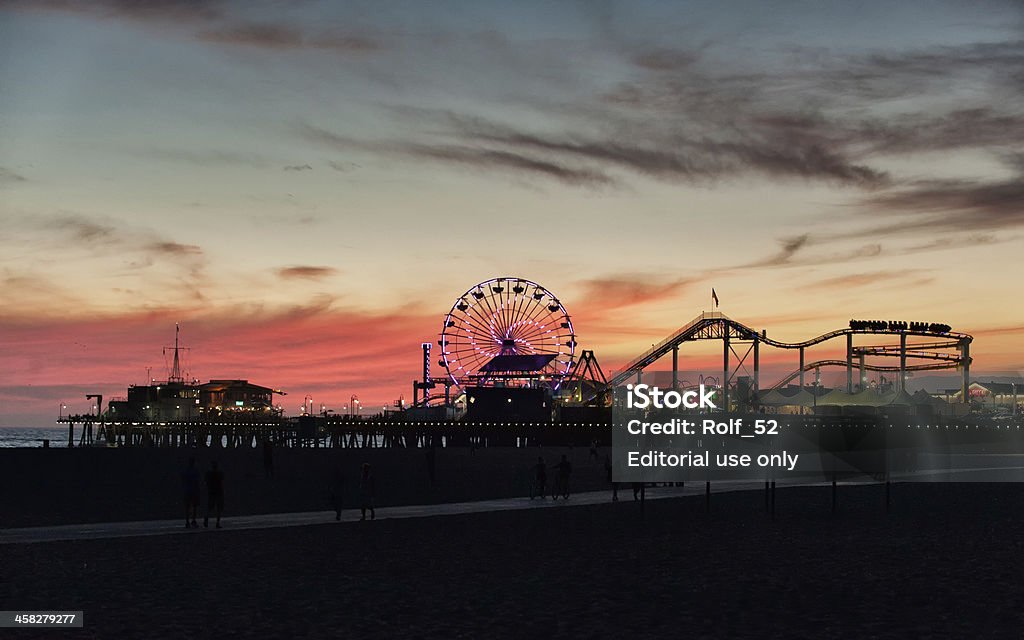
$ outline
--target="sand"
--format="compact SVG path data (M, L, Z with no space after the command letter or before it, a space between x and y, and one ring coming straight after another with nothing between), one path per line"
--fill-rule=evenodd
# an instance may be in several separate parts
M274 449L274 477L266 478L262 450L162 449L158 448L24 449L0 450L0 527L8 527L176 518L184 513L180 475L191 455L202 472L216 459L225 473L225 515L331 510L331 484L335 465L344 473L344 505L358 504L358 480L361 463L370 462L375 472L378 505L432 504L528 495L532 466L541 455L551 467L565 454L573 462L572 487L578 491L608 488L603 456L611 450L602 448L598 459L591 459L589 448L530 448L492 447L471 452L468 448L436 449L435 483L429 481L426 456L422 449Z
M85 610L85 629L59 637L125 638L184 637L469 637L776 637L799 638L1020 637L1023 627L1024 533L1019 514L1024 503L1024 485L896 485L890 514L885 512L881 487L842 487L837 514L831 515L828 488L793 488L778 491L776 520L768 519L760 492L715 495L708 515L701 497L648 502L643 522L633 501L604 505L247 531L202 530L190 535L1 546L0 609L53 608ZM50 633L10 632L5 637L58 637Z

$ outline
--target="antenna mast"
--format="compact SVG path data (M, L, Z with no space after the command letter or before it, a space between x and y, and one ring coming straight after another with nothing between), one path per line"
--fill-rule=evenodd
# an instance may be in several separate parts
M182 383L184 380L181 373L179 353L181 349L179 345L179 334L180 330L178 322L175 325L175 344L173 348L173 365L168 379L168 383ZM165 354L167 349L165 348Z

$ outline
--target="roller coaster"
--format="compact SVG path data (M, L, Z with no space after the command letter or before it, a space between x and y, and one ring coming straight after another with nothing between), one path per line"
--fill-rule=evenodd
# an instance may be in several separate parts
M672 387L678 386L679 350L683 343L702 340L721 340L723 344L723 388L728 403L728 391L736 372L752 356L753 372L752 386L755 393L759 391L760 345L799 352L799 365L797 369L777 382L771 389L778 389L798 378L800 386L804 387L804 373L826 367L845 367L847 372L847 392L852 393L855 361L863 383L866 371L898 372L899 391L905 390L906 373L913 371L956 369L962 370L963 389L969 385L971 335L951 331L950 325L920 322L851 320L850 325L801 342L785 342L768 337L766 331L758 331L718 312L704 312L628 363L608 381L605 390L624 384L667 355L672 356ZM842 337L846 338L846 359L827 359L805 362L805 349ZM853 337L862 335L898 335L899 344L855 346ZM887 365L865 362L867 357L899 357L899 364ZM737 343L750 345L742 354L736 350ZM914 338L924 338L928 341L910 341ZM733 359L739 363L732 367Z

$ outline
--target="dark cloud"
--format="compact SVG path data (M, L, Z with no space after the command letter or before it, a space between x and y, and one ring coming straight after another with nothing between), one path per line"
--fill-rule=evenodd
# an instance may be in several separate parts
M603 172L574 164L558 162L533 155L484 146L477 146L450 144L437 144L391 141L370 141L353 139L312 125L302 124L298 127L299 134L310 141L326 145L339 150L356 150L414 158L438 160L479 170L502 170L552 178L567 184L579 186L593 186L614 184L616 180Z
M338 272L335 268L322 266L289 266L277 270L278 276L284 279L320 279L334 275Z
M205 41L231 45L239 45L281 50L292 49L317 49L356 53L371 52L382 48L381 43L364 35L325 32L323 33L311 34L294 27L273 23L241 23L201 32L197 37Z
M37 222L42 227L67 233L73 241L86 244L95 243L108 243L119 239L119 229L112 224L95 220L79 214L60 214L54 216L37 218Z
M0 9L7 8L29 10L45 10L71 12L90 15L102 18L126 18L140 20L177 21L206 21L215 20L223 16L228 0L90 0L86 1L72 0L0 0Z
M497 149L458 145L407 144L399 146L400 151L411 156L444 161L477 169L494 170L509 170L553 178L564 183L577 186L593 186L610 185L616 182L610 175L597 170L576 166L512 151Z
M154 242L148 245L148 249L153 252L158 254L172 256L203 256L203 250L197 245L191 245L168 241Z
M27 180L24 176L4 167L0 167L0 184L5 183L25 182Z
M797 236L778 240L780 247L779 251L765 258L736 266L715 270L723 273L748 269L803 266L813 266L842 263L876 257L882 254L882 246L876 242L844 251L824 250L808 254L806 250L810 247L825 245L833 238L826 239L812 238L808 233Z
M900 253L907 254L965 248L969 247L991 245L1017 238L1001 237L990 234L955 234L937 238L928 242L913 245L904 249Z
M55 11L79 14L101 19L130 20L161 28L179 29L202 41L224 45L277 50L311 49L350 53L364 53L382 49L382 42L363 33L352 33L335 29L322 29L312 32L297 27L274 22L257 22L246 19L246 13L267 3L243 3L224 0L0 0L0 9L13 9L29 11Z
M795 255L808 244L810 237L808 233L790 238L786 238L779 240L781 247L778 253L762 260L746 265L748 268L753 267L778 266L790 263Z
M815 289L828 289L833 290L869 286L890 285L896 283L904 283L921 280L910 276L918 274L919 270L903 270L898 272L890 271L881 271L845 274L839 276L826 278L804 285L804 288Z
M897 154L940 151L967 148L990 148L995 150L1005 146L1014 147L1024 142L1024 112L1006 112L993 107L978 107L966 109L959 109L936 115L917 114L894 117L888 120L872 119L847 124L844 134L849 145L859 143L871 146L872 153Z
M327 163L330 168L338 172L345 172L360 168L360 165L354 162L343 162L328 160Z
M639 52L633 55L632 61L636 66L653 71L676 71L690 67L695 64L699 57L697 53L690 51L670 49L659 49Z
M861 232L861 235L929 230L934 231L973 232L1014 228L1024 225L1024 176L1017 176L1011 179L994 181L958 179L918 181L911 186L872 196L862 201L866 207L889 218L896 212L897 221Z
M310 170L314 168L308 164L304 164L302 165L288 165L283 167L283 171L289 171L298 172Z

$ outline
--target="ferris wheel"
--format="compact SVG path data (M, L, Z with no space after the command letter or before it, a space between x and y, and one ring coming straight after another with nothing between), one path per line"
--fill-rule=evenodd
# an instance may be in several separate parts
M559 300L545 288L529 280L512 277L498 277L475 285L458 298L445 318L439 341L442 354L439 364L445 367L453 383L460 386L470 383L486 383L488 379L498 378L514 384L530 380L541 382L556 390L572 367L576 343L571 320Z

